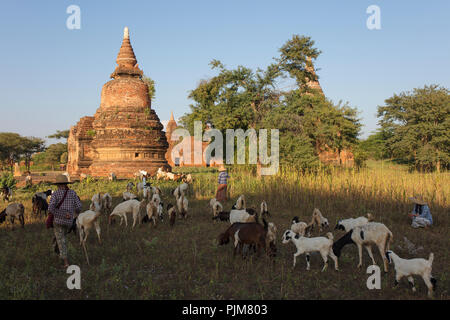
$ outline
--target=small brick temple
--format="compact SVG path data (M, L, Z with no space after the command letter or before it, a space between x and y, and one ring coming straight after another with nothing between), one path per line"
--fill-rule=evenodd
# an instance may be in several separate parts
M160 167L170 170L171 169L165 157L169 145L160 120L155 112L151 107L151 100L149 96L147 84L142 80L143 72L139 67L130 41L128 28L125 26L122 44L116 60L117 66L111 76L112 80L103 85L101 96L101 103L94 116L83 117L76 125L71 127L68 142L68 161L67 170L70 175L76 177L83 173L96 177L107 177L113 171L117 177L132 177L138 170L145 170L152 174Z

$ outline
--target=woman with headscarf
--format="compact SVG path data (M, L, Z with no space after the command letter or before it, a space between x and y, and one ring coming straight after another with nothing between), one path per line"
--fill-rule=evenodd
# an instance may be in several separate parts
M223 202L227 200L227 182L228 178L230 178L224 165L222 164L219 168L218 187L216 194L216 199L217 201L221 201Z
M421 195L417 195L413 197L408 198L415 204L412 213L408 215L412 218L412 222L411 226L414 228L425 227L430 226L434 223L433 222L430 210L427 204L424 200Z

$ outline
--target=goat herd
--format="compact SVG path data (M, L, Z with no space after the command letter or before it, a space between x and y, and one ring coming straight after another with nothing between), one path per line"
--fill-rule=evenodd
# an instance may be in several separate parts
M315 227L320 232L329 226L328 220L323 216L320 210L315 208L309 223L300 221L298 217L294 217L290 228L282 234L282 244L292 242L297 250L293 257L293 268L296 264L296 259L300 254L305 254L307 266L306 270L310 270L310 255L315 252L319 253L324 263L322 271L326 271L328 258L333 259L335 270L339 270L338 262L342 249L348 244L357 244L359 259L358 268L362 266L362 248L366 249L373 263L376 264L373 255L371 245L376 245L383 260L385 273L388 271L388 262L394 264L396 273L395 278L395 286L405 276L415 292L413 275L418 275L422 277L428 289L428 296L432 297L436 285L436 281L431 274L434 255L430 253L428 260L420 258L412 259L403 259L389 249L393 238L392 232L383 224L373 221L373 216L369 213L365 216L340 220L336 224L335 230L342 230L347 233L335 242L332 232L328 232L325 236L311 237ZM101 230L98 218L103 214L109 215L108 223L112 223L115 217L120 218L120 225L128 226L127 216L131 215L133 221L132 228L141 223L150 222L155 226L160 221L164 220L164 207L161 190L155 186L148 186L141 182L135 185L131 181L122 195L124 201L112 209L112 197L107 193L103 194L99 193L93 196L88 210L79 214L76 219L76 225L80 239L80 243L86 251L85 244L90 231L93 227L101 244ZM231 224L225 231L218 236L218 245L228 244L231 240L234 245L234 256L238 251L242 256L256 252L259 257L261 248L271 258L276 256L276 238L277 228L273 222L268 223L266 219L271 216L266 201L262 201L259 212L252 208L246 208L245 196L241 195L229 211L224 211L221 203L214 198L209 203L214 221L225 221ZM174 226L177 215L182 219L186 219L191 213L189 209L189 202L187 198L189 187L189 183L183 182L171 192L176 204L168 203L166 208L170 226ZM16 217L24 227L24 206L20 203L13 203L0 213L0 223L4 222L8 215L12 226ZM32 198L33 210L35 214L48 210L47 198L53 191L49 191L36 193ZM135 187L142 200L138 201L138 196L132 192Z

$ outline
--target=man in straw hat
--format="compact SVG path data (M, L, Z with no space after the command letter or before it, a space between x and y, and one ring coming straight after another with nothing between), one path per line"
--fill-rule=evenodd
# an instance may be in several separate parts
M219 201L226 201L227 199L227 179L230 178L224 165L222 163L219 168L218 187L216 195L216 199Z
M412 222L411 226L414 228L425 227L432 225L433 222L429 207L422 197L423 196L417 195L413 197L408 198L415 204L412 213L408 215L412 218Z
M68 268L69 264L67 253L67 235L73 224L75 213L80 213L82 206L79 198L74 190L69 189L68 185L70 183L67 176L61 174L57 176L54 185L56 185L58 189L53 193L49 205L49 215L53 215L53 226L57 245L59 249L60 257L64 262L64 268Z

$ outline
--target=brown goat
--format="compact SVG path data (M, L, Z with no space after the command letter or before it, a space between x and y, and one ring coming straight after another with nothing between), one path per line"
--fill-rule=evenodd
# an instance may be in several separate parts
M264 227L258 223L246 223L236 231L234 235L235 240L234 245L235 246L234 251L234 256L238 250L242 255L242 247L246 244L250 246L255 246L256 250L259 257L261 248L265 248L264 249L267 254L268 252L266 244L267 224Z
M169 203L167 206L167 209L169 217L169 222L171 227L175 224L176 218L176 209L173 205Z

